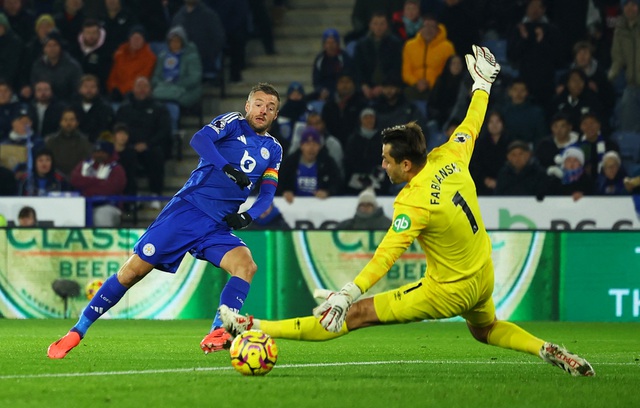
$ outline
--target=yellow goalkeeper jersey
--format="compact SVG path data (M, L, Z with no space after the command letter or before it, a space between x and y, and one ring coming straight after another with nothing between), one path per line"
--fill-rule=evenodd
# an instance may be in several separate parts
M426 256L426 274L437 282L452 282L467 278L481 269L491 257L491 244L481 216L475 186L469 171L469 162L485 115L488 99L486 91L474 92L466 117L447 142L429 153L425 167L400 191L394 202L393 222L372 258L353 281L364 293L388 272L394 263L416 238Z

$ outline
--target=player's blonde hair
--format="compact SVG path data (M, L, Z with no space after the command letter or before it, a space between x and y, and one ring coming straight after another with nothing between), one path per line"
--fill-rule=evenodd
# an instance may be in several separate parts
M248 96L248 100L250 100L256 92L263 92L268 95L272 95L276 97L278 102L278 110L280 105L280 97L278 92L272 84L264 82L261 82L253 86Z

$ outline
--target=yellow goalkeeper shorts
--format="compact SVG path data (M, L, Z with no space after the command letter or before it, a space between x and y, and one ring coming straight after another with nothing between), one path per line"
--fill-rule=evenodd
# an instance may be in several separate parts
M383 323L402 323L432 319L440 319L461 316L474 326L483 327L492 323L495 318L495 307L492 297L494 285L494 276L493 265L491 261L483 269L470 278L450 283L439 283L426 276L416 282L404 285L399 288L381 293L374 296L374 306L379 320Z

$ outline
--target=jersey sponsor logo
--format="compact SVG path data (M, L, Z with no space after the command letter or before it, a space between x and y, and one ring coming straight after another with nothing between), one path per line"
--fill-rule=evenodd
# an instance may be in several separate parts
M144 255L149 257L154 255L156 251L154 244L148 243L144 245L143 249L143 253Z
M261 155L263 159L268 160L270 156L270 153L268 149L264 147L262 147L260 151Z
M245 150L242 158L239 163L242 170L246 173L250 173L255 169L256 165L257 164L255 159L249 155L248 151Z
M247 143L245 135L240 135L242 136L237 137L237 140L241 141L242 143L246 145Z
M411 226L411 222L410 217L404 214L401 214L397 216L393 222L393 227L392 229L396 232L400 232L408 230Z
M464 143L471 138L471 136L467 134L463 133L456 133L454 140L455 142L460 143Z

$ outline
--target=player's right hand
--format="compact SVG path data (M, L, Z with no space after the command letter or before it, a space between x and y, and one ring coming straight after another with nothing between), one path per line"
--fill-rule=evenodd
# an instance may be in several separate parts
M472 91L480 89L490 93L490 89L497 76L500 71L501 67L496 61L494 55L490 52L488 48L475 45L472 45L473 55L469 54L465 55L466 64L469 72L474 82L472 89Z
M231 164L226 164L222 169L226 176L228 177L242 189L243 189L251 184L251 182L246 174L243 172L234 168Z
M328 331L336 333L341 331L347 316L348 311L353 303L357 300L362 293L359 287L352 282L348 282L339 292L330 293L323 303L313 309L313 315L318 318L321 325Z

